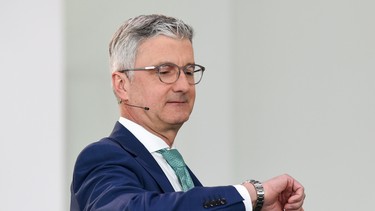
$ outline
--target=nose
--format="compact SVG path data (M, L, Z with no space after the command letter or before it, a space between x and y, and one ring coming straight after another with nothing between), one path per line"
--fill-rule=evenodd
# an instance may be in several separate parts
M180 91L184 92L188 91L191 86L195 86L194 85L190 85L186 76L183 70L180 70L179 78L177 80L173 85L174 85L173 88L175 92Z

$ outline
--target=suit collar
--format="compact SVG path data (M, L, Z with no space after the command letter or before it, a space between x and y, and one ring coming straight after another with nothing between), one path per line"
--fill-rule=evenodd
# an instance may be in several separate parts
M150 153L152 153L165 148L169 148L168 144L162 139L154 134L150 132L140 125L134 122L123 117L120 117L118 122L120 123L134 135L137 139L137 140L141 142Z
M135 159L146 169L159 185L164 192L173 192L174 190L168 179L153 157L141 142L127 129L120 123L116 122L115 126L109 138L118 143L123 149L132 154ZM203 186L200 182L190 169L188 166L189 172L196 187L197 186Z
M133 156L155 180L159 185L161 189L165 192L173 192L174 190L169 181L160 167L153 157L145 147L131 132L118 122L116 122L115 126L109 138L118 143L122 148L128 152L133 155Z

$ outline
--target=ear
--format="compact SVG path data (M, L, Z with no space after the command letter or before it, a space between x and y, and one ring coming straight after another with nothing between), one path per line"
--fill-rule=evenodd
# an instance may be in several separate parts
M121 100L124 101L128 100L128 96L126 86L129 82L124 74L119 72L113 72L112 75L112 85L114 94L115 94L119 101Z

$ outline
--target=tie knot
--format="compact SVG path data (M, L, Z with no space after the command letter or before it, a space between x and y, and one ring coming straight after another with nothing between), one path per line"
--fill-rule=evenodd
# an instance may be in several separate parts
M186 165L181 155L178 151L177 149L172 149L168 150L166 149L162 149L158 151L171 166L173 168L178 168L185 167Z

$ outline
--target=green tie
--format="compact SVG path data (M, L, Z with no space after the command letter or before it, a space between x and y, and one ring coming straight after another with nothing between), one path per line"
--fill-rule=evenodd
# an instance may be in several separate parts
M184 192L194 187L194 185L186 166L186 165L181 155L177 150L178 149L172 149L168 150L166 149L162 149L157 152L161 153L164 158L169 164L175 172L177 176Z

